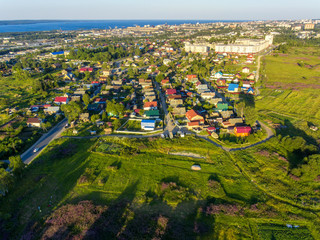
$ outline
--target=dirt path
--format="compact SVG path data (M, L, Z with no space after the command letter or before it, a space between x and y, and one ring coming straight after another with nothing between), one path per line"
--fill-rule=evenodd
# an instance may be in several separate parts
M202 159L206 158L202 156L201 155L189 152L170 152L167 154L172 155L181 156L195 158Z

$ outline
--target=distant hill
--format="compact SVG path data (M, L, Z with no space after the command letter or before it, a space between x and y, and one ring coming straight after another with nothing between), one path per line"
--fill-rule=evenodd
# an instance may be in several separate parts
M54 22L58 22L67 21L65 20L9 20L5 21L0 21L0 25L12 25L29 24L46 23Z

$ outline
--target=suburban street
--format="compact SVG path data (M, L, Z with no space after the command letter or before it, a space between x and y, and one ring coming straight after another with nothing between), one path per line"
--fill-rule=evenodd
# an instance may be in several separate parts
M54 127L47 133L42 136L36 143L25 152L22 155L21 153L21 157L22 161L26 164L30 164L33 161L35 157L37 157L46 146L53 140L60 136L60 135L63 131L65 126L68 122L69 121L65 118ZM37 152L33 152L35 148L39 148Z
M166 124L166 127L164 131L165 135L167 133L170 137L170 139L173 135L173 131L175 130L175 126L172 119L171 118L169 113L167 109L165 97L164 97L162 92L160 88L158 83L156 82L155 81L156 89L159 91L159 95L163 111L164 111L165 116L164 120L164 124Z

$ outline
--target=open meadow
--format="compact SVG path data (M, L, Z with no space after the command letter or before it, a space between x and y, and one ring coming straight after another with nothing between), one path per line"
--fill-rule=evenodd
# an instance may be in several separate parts
M320 50L315 47L292 47L287 54L275 53L262 59L261 69L262 81L264 88L260 89L260 95L256 97L255 106L258 111L261 118L270 120L281 119L289 119L294 126L302 130L307 134L317 138L320 137L320 132L314 132L309 129L311 125L320 126Z
M278 233L278 229L282 228L296 240L303 235L307 239L313 239L319 236L318 207L313 212L300 205L291 204L291 194L287 196L288 187L283 187L279 190L279 197L271 187L269 195L264 182L255 183L259 180L251 169L251 164L245 163L240 153L239 160L235 159L235 154L230 154L203 140L191 137L170 140L154 138L142 140L112 137L95 140L59 139L52 143L27 169L7 196L0 201L1 225L1 234L9 239L28 238L56 239L77 238L97 239L98 235L107 239L152 239L156 238L169 239L195 239L199 237L205 239L289 239ZM258 164L268 166L268 159L260 157ZM269 171L276 169L282 162L276 162L268 167ZM191 171L192 164L200 164L201 171ZM264 170L261 173L267 181L271 174ZM289 229L286 224L300 225L298 229ZM301 186L296 184L297 189L291 190L295 194ZM256 156L252 151L243 156L249 155ZM284 176L280 176L278 180L283 182Z

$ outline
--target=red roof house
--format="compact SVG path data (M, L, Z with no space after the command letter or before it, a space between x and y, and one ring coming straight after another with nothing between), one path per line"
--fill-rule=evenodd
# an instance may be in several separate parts
M176 89L167 89L166 92L167 97L169 95L173 95L177 93Z
M157 101L153 101L151 102L146 102L144 105L144 110L153 110L157 109L158 103L157 105Z
M251 131L252 130L250 126L237 126L235 127L234 128L234 132L237 137L245 137L250 135Z
M69 102L69 98L67 97L56 97L54 101L54 103L59 104L67 104Z
M80 68L79 71L79 72L83 73L81 72L88 72L86 71L91 72L93 72L93 68L87 67L82 67L84 68Z
M42 121L40 118L28 118L26 124L27 122L27 126L30 127L39 127L40 129Z
M191 122L198 121L196 122L204 123L204 118L195 111L192 109L190 110L186 113L186 115L187 119Z

